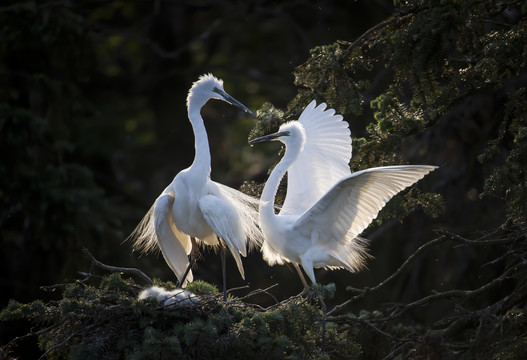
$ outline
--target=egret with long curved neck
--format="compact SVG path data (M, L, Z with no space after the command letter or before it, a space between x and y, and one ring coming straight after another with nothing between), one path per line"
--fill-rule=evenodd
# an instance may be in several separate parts
M224 91L222 81L209 74L202 76L192 85L187 98L187 105L189 117L195 136L195 157L191 166L179 172L174 179L161 194L131 236L135 239L134 248L147 252L159 247L167 263L176 275L182 287L194 279L190 268L194 259L189 260L188 255L197 250L196 246L202 244L221 249L224 298L226 298L225 247L229 249L235 260L241 276L245 278L243 265L240 256L246 256L248 246L253 246L261 242L261 232L258 227L257 200L231 188L211 180L211 158L207 135L200 109L211 99L223 100L248 112L247 108Z
M351 173L349 166L351 155L351 138L347 122L333 110L325 110L326 104L317 105L314 101L305 108L298 121L293 121L283 124L277 133L251 140L250 144L267 141L280 141L286 145L285 154L269 176L261 196L259 208L260 222L264 237L262 248L264 259L271 265L289 262L295 266L305 287L309 287L300 269L300 263L312 282L316 282L313 268L344 268L352 272L359 270L364 264L367 256L365 239L358 237L394 195L422 178L437 167L424 165L404 165L373 168ZM281 180L287 171L287 195L279 214L275 214L274 207L276 193Z

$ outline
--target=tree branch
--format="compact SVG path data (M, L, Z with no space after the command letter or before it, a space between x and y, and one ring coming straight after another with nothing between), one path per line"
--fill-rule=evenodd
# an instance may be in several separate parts
M366 295L376 291L385 286L398 276L407 268L409 264L413 261L426 249L444 241L448 239L443 235L423 245L414 252L398 269L382 282L371 288L357 289L353 289L359 293L341 304L336 306L328 312L328 316L329 315L340 310L347 305L365 297Z
M104 264L96 259L94 257L89 251L89 250L83 247L82 252L88 257L89 257L92 262L92 264L104 270L111 272L119 272L129 274L138 277L148 284L148 286L153 286L153 281L149 277L140 270L135 268L116 267Z
M394 318L400 317L403 313L411 309L419 306L423 306L428 303L432 301L444 298L450 299L453 298L460 298L458 297L468 298L476 296L486 291L505 280L513 277L508 275L516 268L513 266L508 269L498 277L478 288L473 290L453 290L437 293L430 295L408 304L405 304L398 312L394 311L389 317Z
M393 273L387 278L375 286L371 288L366 287L362 289L350 288L350 289L358 294L338 305L328 312L328 315L339 311L346 306L358 300L363 298L367 295L380 289L385 286L396 278L424 251L429 248L445 241L449 240L468 245L486 246L489 245L501 245L512 244L522 239L526 236L523 232L519 232L507 237L495 239L487 239L488 235L487 235L475 240L467 239L459 235L451 233L444 229L438 230L438 232L442 234L437 238L426 243L420 247ZM460 291L466 294L466 290L452 290L449 295L454 296L456 291ZM439 294L431 295L431 297L438 296ZM429 298L429 297L420 300L422 300Z

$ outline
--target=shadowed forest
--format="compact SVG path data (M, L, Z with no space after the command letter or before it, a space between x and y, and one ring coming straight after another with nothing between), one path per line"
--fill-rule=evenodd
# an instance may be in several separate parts
M126 1L5 1L0 6L0 256L0 358L106 359L193 358L250 358L393 359L514 359L527 357L527 247L527 3L523 1L440 0L312 1L192 1L180 0ZM202 297L199 309L168 309L154 302L135 300L146 284L139 278L102 269L95 260L115 267L138 268L160 286L173 287L177 280L160 254L140 255L127 239L158 196L179 171L191 165L194 155L194 136L187 116L186 97L193 82L208 72L224 80L225 90L255 113L252 117L225 103L212 100L202 110L212 155L212 179L258 197L270 169L279 161L284 151L278 143L250 147L247 140L276 131L281 123L295 119L312 99L326 103L349 122L353 144L352 171L387 165L426 164L440 167L415 185L393 198L362 235L370 241L367 268L360 272L315 270L319 285L301 297L302 285L293 266L267 266L258 250L243 258L246 280L241 279L232 256L227 258L229 303L221 302L221 264L219 254L204 249L193 271L196 281L189 289ZM327 309L322 309L319 298L324 297ZM277 199L284 199L284 185Z

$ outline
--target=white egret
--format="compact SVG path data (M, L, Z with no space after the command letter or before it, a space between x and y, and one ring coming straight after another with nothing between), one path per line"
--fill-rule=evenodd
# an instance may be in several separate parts
M285 144L286 150L282 159L273 170L266 183L261 196L259 208L260 224L264 237L262 249L264 259L271 265L288 262L293 264L301 277L304 287L308 286L299 267L300 263L312 282L316 282L313 268L344 268L354 273L364 265L366 252L366 241L359 236L394 195L417 181L436 168L435 166L415 165L405 165L371 168L351 174L349 164L351 157L351 140L348 123L331 109L325 111L326 104L317 105L314 100L305 108L298 121L292 121L281 125L279 132L249 141L251 145L258 142L278 140ZM280 182L287 171L287 196L279 213L275 215L274 206L275 196Z
M209 74L202 76L192 85L187 98L187 105L189 117L195 136L195 157L191 166L179 172L174 179L161 194L131 236L135 239L134 248L147 252L159 247L167 263L177 277L182 287L193 280L191 268L194 258L191 252L197 251L196 246L202 244L221 249L224 297L226 297L225 256L225 246L229 249L235 260L241 276L245 278L244 270L240 255L246 256L247 248L261 242L261 232L258 227L258 200L210 179L211 167L211 157L207 135L200 109L211 99L223 100L244 110L250 112L246 107L224 91L222 81Z

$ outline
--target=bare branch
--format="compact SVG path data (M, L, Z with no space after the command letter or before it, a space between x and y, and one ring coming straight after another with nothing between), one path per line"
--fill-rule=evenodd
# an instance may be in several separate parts
M396 337L380 329L374 325L369 321L365 319L358 317L346 315L339 315L341 316L337 316L327 317L327 321L336 322L357 322L366 325L379 334L393 340L401 340Z
M399 16L395 16L380 23L376 25L369 29L351 43L347 41L337 41L343 45L348 45L348 47L345 52L348 53L366 38L370 35L374 33L378 30L393 23L406 20L408 18L414 15L418 12L430 8L427 6L417 6L407 11L400 13Z
M129 274L137 277L141 279L146 282L148 286L153 286L153 281L149 277L140 270L135 268L116 267L104 264L93 257L89 250L83 247L82 252L88 257L89 257L92 262L92 264L104 270L111 272L117 272Z
M459 235L451 233L444 229L437 231L442 234L437 238L426 243L420 247L393 273L387 278L375 286L371 288L366 287L363 289L352 288L348 289L358 294L338 305L328 312L328 315L339 311L344 307L358 300L363 298L367 295L380 289L385 286L396 278L424 251L429 248L445 241L449 240L468 245L486 246L491 245L505 245L517 242L525 237L525 234L521 232L516 233L510 236L494 239L488 239L488 234L476 240L467 239ZM456 291L460 291L467 296L466 290L454 290L447 295L454 296ZM427 299L433 297L438 297L442 294L436 294L420 300ZM457 296L461 296L462 294L458 292Z
M340 310L347 305L365 297L366 295L378 290L385 286L398 276L407 268L409 264L413 261L426 249L444 241L447 240L447 236L441 236L423 245L419 248L391 275L383 281L375 286L371 288L357 289L352 289L358 293L358 295L354 296L343 303L334 307L333 309L328 312L328 316L329 315Z
M276 303L278 303L278 301L275 296L267 291L279 285L276 283L264 289L259 289L252 291L248 294L238 299L240 300L244 300L249 297L259 294L265 294L271 297L275 302Z
M44 359L46 358L48 354L57 349L63 346L68 343L71 339L89 330L97 325L98 324L92 324L78 331L74 332L69 336L61 342L55 345L49 349L43 354L39 357L39 360Z
M476 289L472 290L452 290L433 294L408 304L406 304L397 312L392 313L390 316L392 318L400 317L403 313L411 309L416 307L423 306L428 303L436 300L445 298L449 299L462 297L466 299L472 297L476 296L488 290L494 286L499 284L504 280L512 278L509 274L513 271L514 267L511 267L503 273L499 277L494 279L486 284Z

